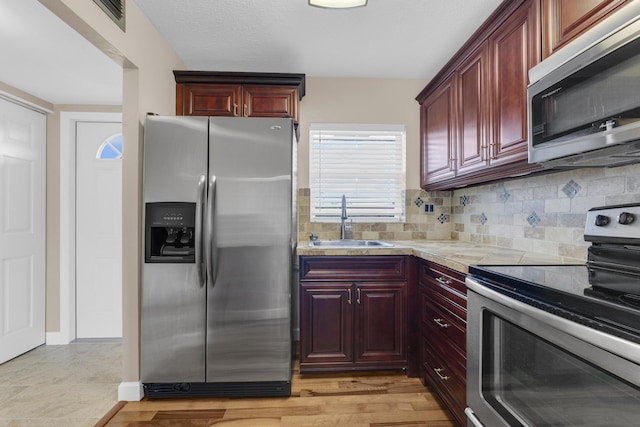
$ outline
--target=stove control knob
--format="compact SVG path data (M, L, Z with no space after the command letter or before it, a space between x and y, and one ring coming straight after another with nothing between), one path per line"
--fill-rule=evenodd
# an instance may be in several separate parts
M618 216L617 220L619 224L626 225L633 223L635 220L635 215L631 213L627 212L621 212Z
M597 215L595 219L595 225L600 227L608 225L610 221L609 217L604 215Z

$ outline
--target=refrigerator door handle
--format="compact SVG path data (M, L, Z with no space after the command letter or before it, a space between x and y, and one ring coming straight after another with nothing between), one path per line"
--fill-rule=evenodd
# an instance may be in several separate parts
M214 229L214 218L216 189L216 175L211 175L208 191L206 218L206 232L205 236L206 254L205 253L206 259L207 275L211 286L215 286L215 264L216 254L213 229Z
M199 180L197 190L195 228L196 226L195 241L195 260L198 280L198 284L201 288L205 285L206 277L206 268L203 262L204 257L203 256L204 247L203 243L204 231L204 225L203 220L204 216L203 209L205 209L205 200L206 176L202 175Z

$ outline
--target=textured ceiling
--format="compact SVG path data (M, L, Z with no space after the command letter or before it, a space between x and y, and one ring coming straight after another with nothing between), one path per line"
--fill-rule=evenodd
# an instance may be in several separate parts
M502 0L369 0L367 7L347 10L330 10L309 7L306 0L128 0L128 5L137 4L180 56L190 70L281 72L302 73L314 77L361 77L430 79L481 24ZM0 70L0 81L55 104L121 104L122 74L120 67L86 41L36 0L0 0L0 57L4 60Z
M367 7L344 10L333 10L311 7L306 0L134 0L191 70L283 72L302 73L316 77L353 77L430 79L481 24L499 4L502 0L369 0Z

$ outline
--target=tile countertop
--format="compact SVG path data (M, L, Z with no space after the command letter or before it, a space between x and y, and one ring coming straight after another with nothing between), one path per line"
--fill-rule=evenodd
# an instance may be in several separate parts
M511 249L494 246L447 240L440 241L390 241L394 246L390 247L362 248L325 248L310 247L308 242L298 242L297 254L309 256L346 255L413 255L419 258L434 262L465 274L468 273L468 265L485 265L500 264L505 265L528 264L584 264L585 260L550 255L515 249Z

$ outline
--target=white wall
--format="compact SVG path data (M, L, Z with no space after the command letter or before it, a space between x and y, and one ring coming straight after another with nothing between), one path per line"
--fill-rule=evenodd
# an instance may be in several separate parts
M126 2L126 33L113 23L93 1L83 0L38 0L44 5L123 67L123 137L125 142L123 157L123 348L123 384L135 384L139 378L139 263L141 251L141 203L142 127L146 113L173 114L175 110L175 86L172 71L176 69L184 69L184 64L132 1ZM120 399L135 398L125 396Z

